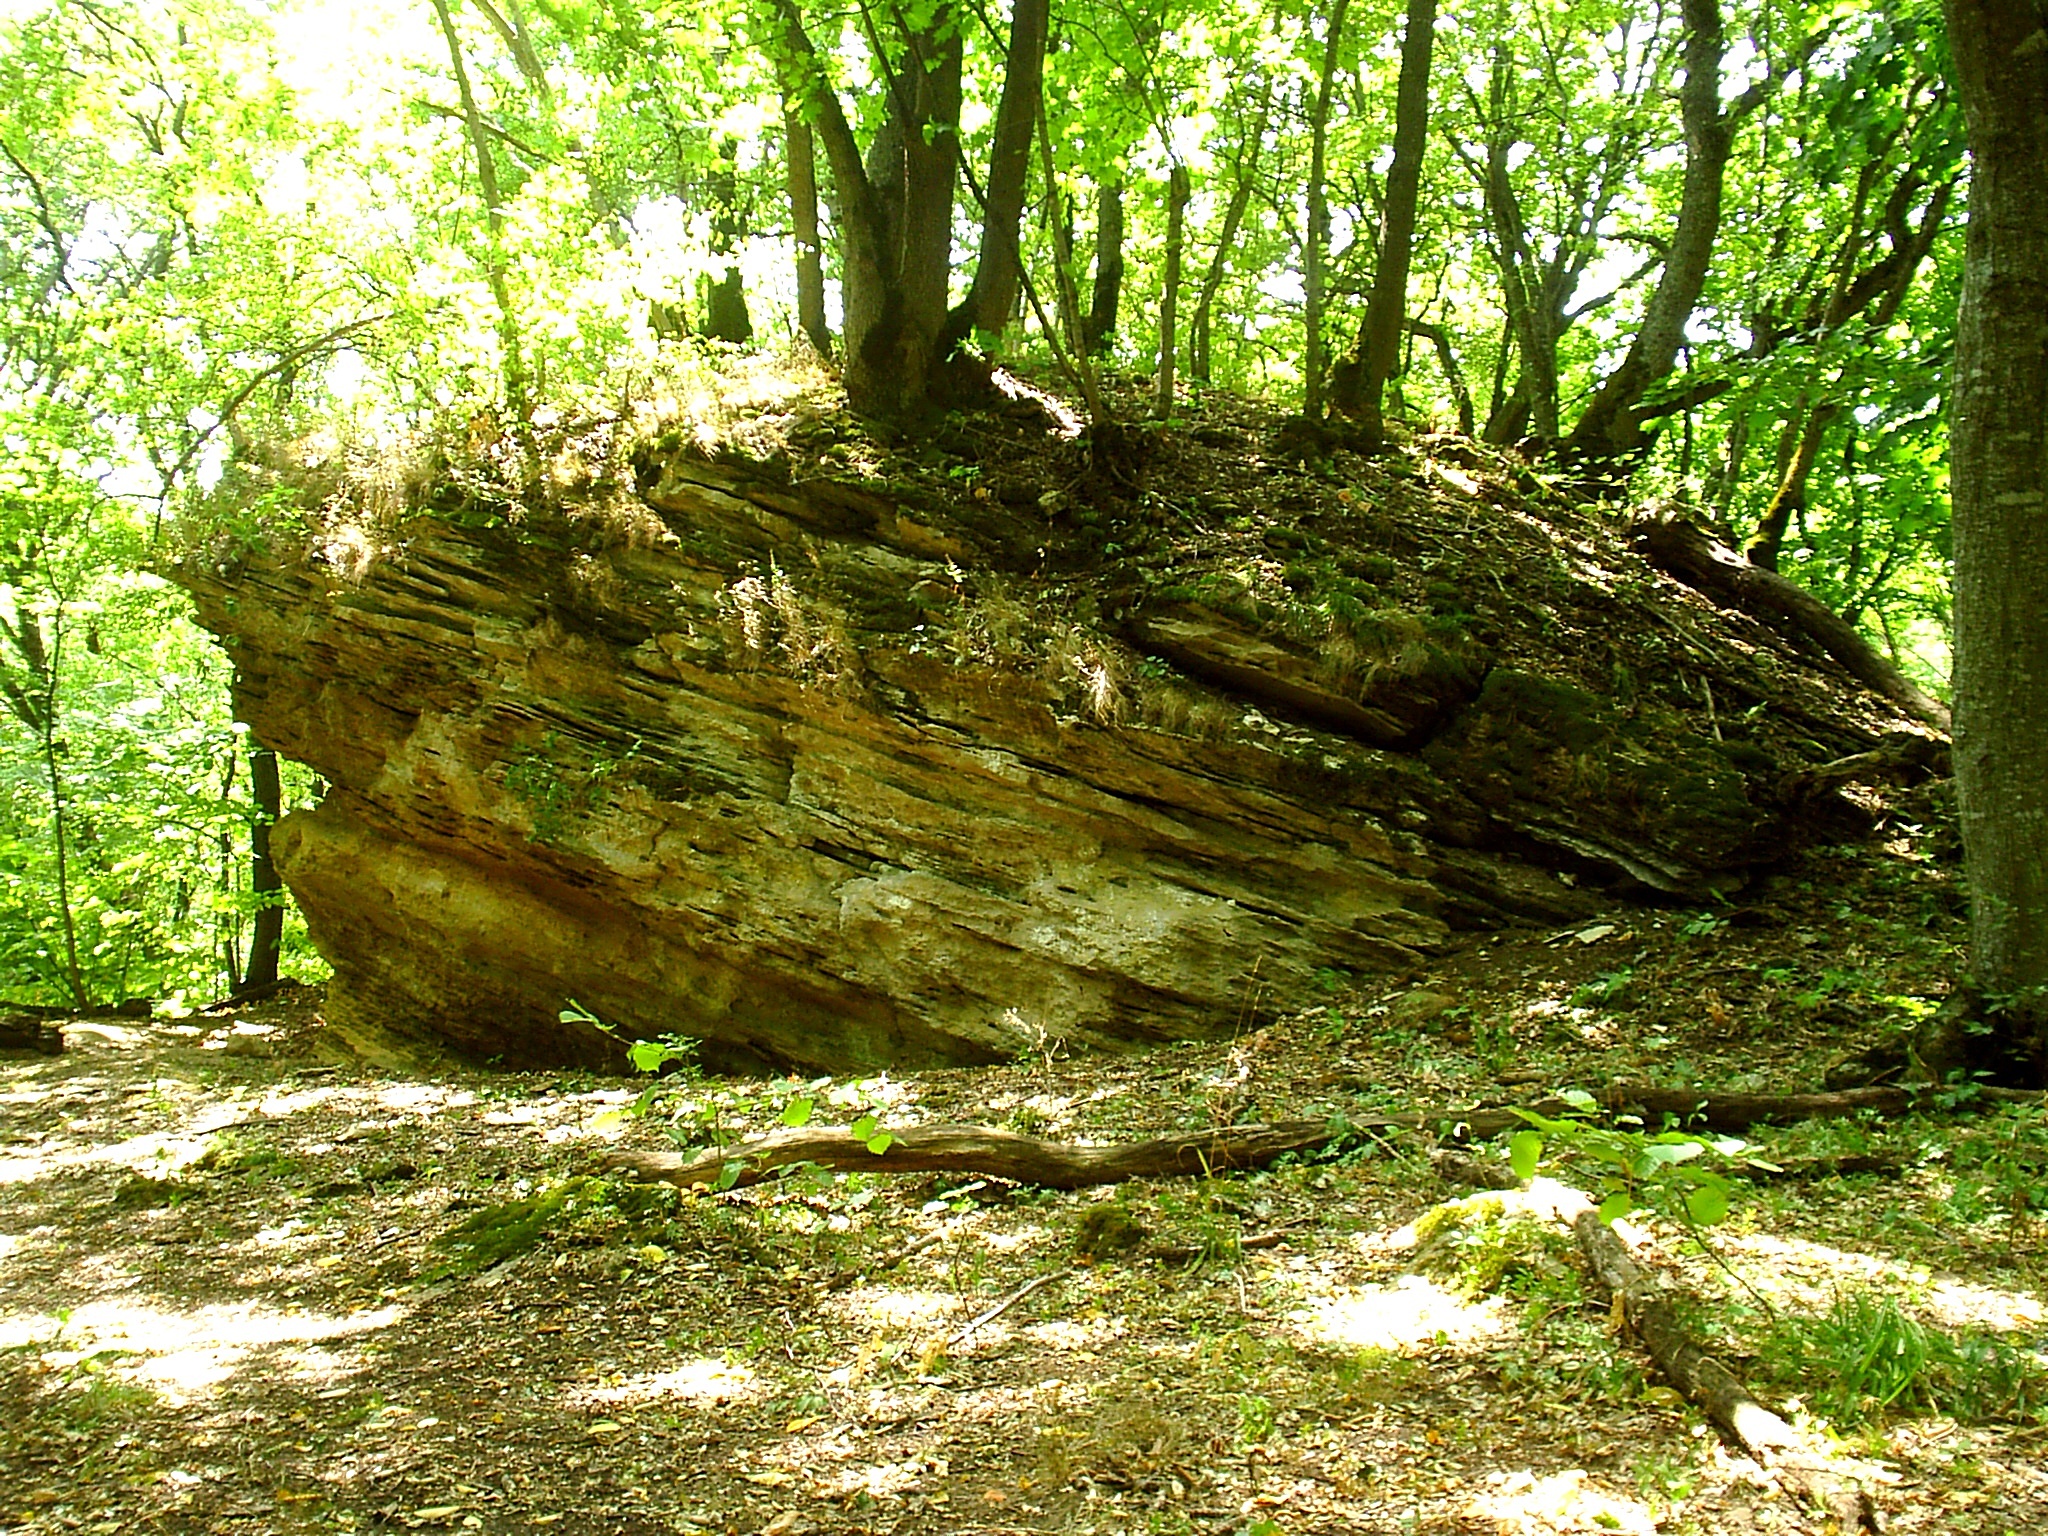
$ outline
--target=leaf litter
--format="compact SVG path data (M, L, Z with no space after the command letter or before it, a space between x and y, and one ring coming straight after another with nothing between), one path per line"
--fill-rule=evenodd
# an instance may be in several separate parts
M976 1178L805 1174L722 1195L627 1184L597 1172L607 1151L771 1132L801 1095L818 1121L872 1113L879 1128L975 1119L1058 1139L1125 1140L1210 1123L1533 1098L1630 1076L1709 1089L1810 1088L1831 1061L1932 1007L1961 942L1940 814L1917 814L1879 844L1812 851L1732 907L1705 912L1618 907L1590 925L1483 935L1398 984L1333 976L1314 998L1249 998L1237 1039L1106 1060L1045 1050L1009 1066L827 1085L676 1080L636 1117L642 1081L577 1074L371 1073L328 1052L314 992L294 988L217 1026L207 1019L75 1023L66 1055L0 1063L0 1530L28 1533L406 1530L650 1533L1249 1532L1820 1532L1824 1527L1720 1441L1616 1333L1560 1234L1438 1177L1419 1140L1361 1138L1344 1156L1255 1174L1056 1195ZM1729 1219L1697 1236L1672 1217L1638 1213L1639 1255L1707 1301L1696 1327L1760 1393L1885 1469L1878 1497L1893 1532L1998 1533L2048 1529L2042 1389L2048 1141L2039 1105L1952 1116L1935 1103L1905 1119L1816 1122L1753 1133L1747 1154L1768 1165L1881 1152L1894 1172L1743 1182ZM268 1031L264 1053L218 1048L234 1029Z

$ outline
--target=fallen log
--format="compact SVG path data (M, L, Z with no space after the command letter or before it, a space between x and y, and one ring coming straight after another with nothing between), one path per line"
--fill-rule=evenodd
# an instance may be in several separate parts
M1782 1417L1754 1398L1733 1374L1684 1331L1673 1295L1635 1263L1612 1228L1589 1205L1572 1219L1573 1232L1599 1284L1615 1300L1630 1332L1640 1341L1664 1376L1788 1491L1824 1509L1842 1533L1878 1532L1881 1528L1875 1503L1864 1482L1877 1470L1866 1464L1828 1457Z
M1760 1124L1847 1116L1867 1111L1888 1117L1930 1105L1933 1087L1865 1087L1813 1093L1777 1094L1714 1093L1629 1082L1614 1084L1598 1096L1602 1105L1611 1111L1636 1113L1653 1122L1669 1116L1680 1129L1709 1129L1734 1133ZM2042 1092L1973 1085L1969 1091L1985 1102L2041 1103Z

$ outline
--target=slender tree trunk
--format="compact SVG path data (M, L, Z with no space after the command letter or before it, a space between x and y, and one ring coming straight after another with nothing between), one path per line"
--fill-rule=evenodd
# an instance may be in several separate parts
M1072 355L1069 359L1074 377L1082 391L1093 427L1101 428L1109 420L1093 360L1086 343L1084 318L1081 314L1072 261L1072 234L1070 220L1062 206L1047 117L1041 108L1036 128L1048 214L1053 224L1055 251L1055 278L1058 291L1058 306ZM1052 338L1055 355L1059 354L1058 338Z
M1213 306L1228 273L1230 257L1250 204L1253 188L1253 176L1270 111L1271 95L1262 96L1258 118L1247 144L1235 159L1233 191L1218 236L1216 248L1205 275L1190 325L1190 375L1206 383L1212 376L1211 330Z
M522 450L529 476L537 473L538 457L531 431L532 404L523 351L523 342L507 274L501 194L489 138L474 96L461 44L446 0L432 0L447 44L467 133L476 159L487 230L486 276L498 314L497 331L501 354L501 367L514 438Z
M1441 324L1411 318L1405 323L1411 333L1430 342L1437 357L1440 370L1453 397L1458 414L1459 432L1468 438L1475 434L1475 413L1473 401L1446 328Z
M1117 326L1125 264L1123 249L1125 234L1124 188L1121 182L1110 182L1098 188L1095 266L1089 310L1085 323L1086 348L1091 355L1106 353Z
M1406 300L1424 149L1427 141L1430 75L1437 0L1408 0L1397 101L1393 157L1387 180L1381 243L1362 341L1363 370L1360 421L1367 443L1377 448L1384 440L1383 402L1386 385L1395 372L1406 315Z
M819 356L828 359L832 356L832 337L825 310L815 146L812 130L797 110L785 111L787 186L796 248L796 271L799 326Z
M2040 598L2048 572L2048 14L2036 0L1946 0L1944 10L1973 164L1965 272L1951 400L1956 720L1954 764L1971 907L1972 979L2006 1043L2027 1055L2038 1078L2048 1066L2048 720L2048 611Z
M1159 315L1159 354L1156 384L1155 413L1162 421L1172 416L1175 389L1177 300L1181 279L1184 236L1185 208L1191 194L1190 174L1184 166L1176 164L1170 170L1164 282Z
M1030 168L1031 143L1042 101L1042 83L1050 14L1050 0L1013 0L1007 66L995 123L979 256L971 289L950 329L959 331L961 340L974 331L991 338L1000 337L1018 303L1023 277L1019 232Z
M1046 162L1046 203L1048 228L1052 243L1056 268L1056 309L1062 335L1071 347L1084 347L1085 320L1078 308L1078 291L1075 275L1075 236L1073 203L1059 189L1048 152Z
M1821 318L1820 336L1831 336L1867 311L1863 325L1866 335L1879 335L1892 324L1939 232L1953 188L1953 182L1936 188L1917 231L1909 231L1900 215L1891 251L1860 274L1855 273L1856 256L1876 237L1863 238L1858 221L1853 221L1838 264L1838 277ZM1847 369L1837 372L1832 381L1818 385L1818 400L1808 409L1808 394L1802 391L1780 437L1778 485L1747 554L1759 566L1776 571L1785 536L1795 520L1803 520L1808 503L1809 485L1826 433L1841 412L1839 393ZM1902 192L1916 184L1902 177Z
M60 924L65 945L65 976L74 1006L83 1011L92 1004L79 963L74 905L70 892L68 794L61 767L53 696L44 717L40 743L52 809L52 837L55 856Z
M271 828L283 813L279 767L276 753L252 738L250 755L252 810L250 846L250 878L255 907L247 964L238 990L246 991L277 982L285 910L282 883L270 855Z
M1631 455L1644 441L1637 408L1651 389L1671 372L1689 320L1703 290L1721 220L1725 170L1732 150L1734 115L1721 109L1720 92L1724 37L1718 0L1683 0L1685 79L1679 94L1686 146L1686 164L1679 209L1660 280L1648 303L1641 326L1621 365L1605 379L1566 443L1567 454L1585 463L1611 468Z
M1795 519L1802 517L1808 504L1809 483L1826 434L1840 410L1837 404L1825 401L1810 410L1797 414L1786 425L1782 471L1774 495L1764 514L1746 556L1755 565L1776 572L1785 537Z
M1307 218L1304 253L1305 340L1304 355L1304 415L1319 422L1324 414L1324 376L1327 369L1323 331L1326 296L1325 259L1329 233L1326 174L1328 124L1348 0L1334 0L1327 24L1323 64L1311 124L1311 153L1308 185L1306 190Z
M706 302L704 336L738 346L752 339L753 328L745 293L743 275L733 258L746 232L746 220L740 204L737 170L738 142L727 137L719 146L720 164L708 179L712 208L710 253L727 259L724 274L711 282Z

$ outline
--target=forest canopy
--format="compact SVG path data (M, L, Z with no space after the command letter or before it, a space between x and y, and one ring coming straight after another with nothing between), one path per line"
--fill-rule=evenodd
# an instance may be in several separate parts
M1188 424L1209 390L1260 397L1324 433L1458 431L1520 449L1537 471L1595 497L1680 502L1758 564L1792 576L1930 687L1948 672L1946 397L1961 273L1965 159L1938 6L1682 0L1679 4L1200 0L830 7L803 0L707 5L475 0L136 5L64 0L10 6L0 35L0 991L21 1000L107 1005L129 995L202 998L249 981L282 911L251 834L311 786L232 722L224 665L159 574L230 463L314 436L368 456L424 435L511 441L537 475L553 423L648 391L712 403L712 375L740 348L834 359L855 409L914 436L1001 362L1102 419L1140 398L1169 426Z

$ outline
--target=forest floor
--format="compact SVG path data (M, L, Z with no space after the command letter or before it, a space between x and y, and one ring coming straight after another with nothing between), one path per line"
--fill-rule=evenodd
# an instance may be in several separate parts
M1934 813L1861 846L1811 851L1729 908L1616 909L1596 923L1482 936L1397 986L1247 999L1237 1038L1113 1060L1044 1055L1012 1066L819 1085L662 1079L667 1091L635 1115L642 1082L557 1074L376 1075L324 1055L315 992L186 1019L74 1021L63 1056L0 1061L0 1528L17 1533L410 1530L672 1533L1194 1532L1248 1536L1397 1532L1818 1532L1823 1526L1726 1445L1618 1333L1562 1230L1475 1205L1418 1244L1417 1218L1468 1193L1441 1182L1419 1137L1362 1138L1341 1156L1265 1172L1057 1194L964 1177L799 1176L727 1193L685 1194L593 1175L606 1152L773 1129L799 1093L817 1098L816 1120L983 1121L1058 1139L1125 1140L1213 1123L1504 1102L1631 1077L1708 1089L1814 1089L1829 1062L1927 1009L1946 985L1959 935L1946 829ZM1776 1164L1852 1152L1890 1160L1876 1174L1740 1179L1729 1217L1697 1237L1652 1208L1629 1229L1639 1257L1703 1298L1694 1325L1760 1395L1884 1469L1876 1497L1893 1533L2048 1531L2048 1134L2040 1105L1930 1104L1907 1118L1822 1120L1754 1133L1746 1154ZM1553 1142L1553 1174L1598 1192L1598 1171Z

